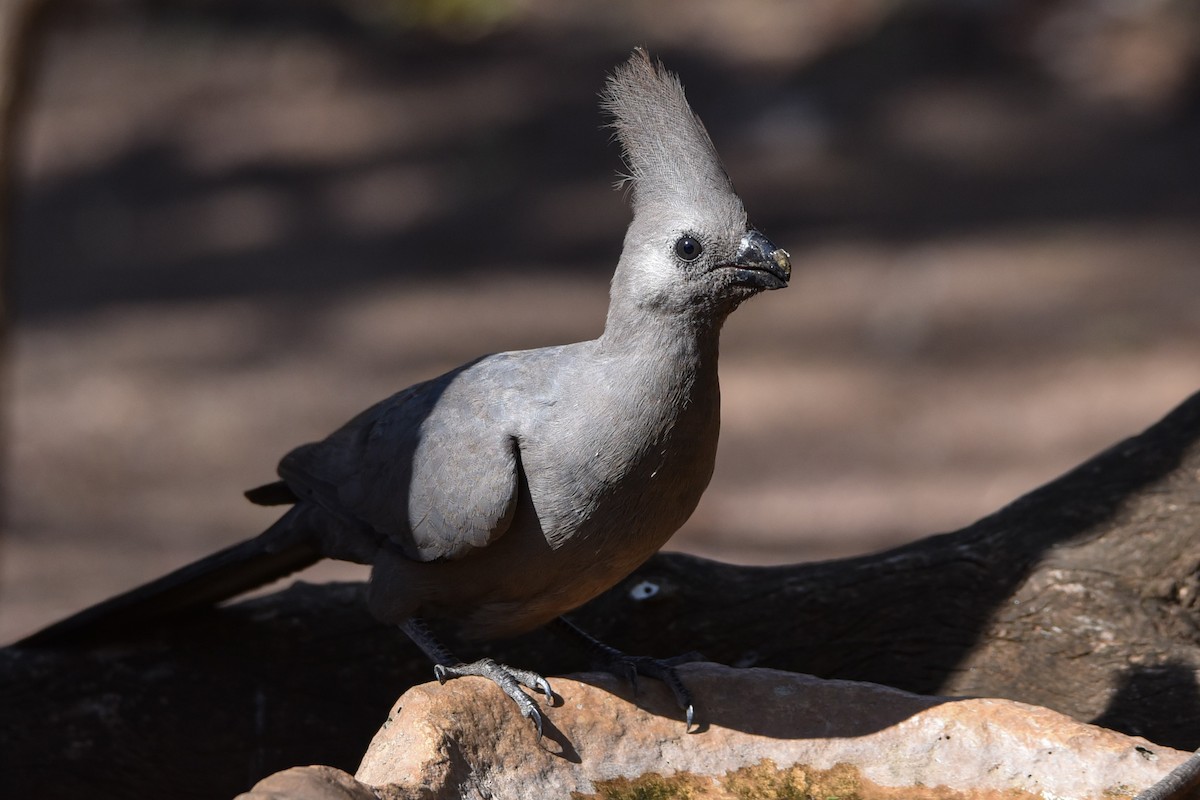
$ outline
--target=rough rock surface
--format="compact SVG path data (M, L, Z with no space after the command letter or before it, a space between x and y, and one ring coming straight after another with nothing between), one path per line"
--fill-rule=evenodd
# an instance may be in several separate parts
M259 782L251 792L239 796L238 800L375 800L380 796L373 788L360 783L344 771L328 766L294 767L272 775Z
M664 687L647 679L635 699L629 686L608 675L584 675L551 681L560 699L546 711L545 737L540 744L533 729L493 684L473 677L415 687L403 695L370 746L354 778L324 766L288 770L261 781L243 800L283 797L325 800L367 798L663 797L712 798L756 797L955 798L1056 798L1060 800L1128 798L1156 782L1187 758L1188 754L1076 721L1050 710L1005 700L923 697L872 684L825 680L779 671L696 664L681 668L698 701L699 729L685 734L682 718Z

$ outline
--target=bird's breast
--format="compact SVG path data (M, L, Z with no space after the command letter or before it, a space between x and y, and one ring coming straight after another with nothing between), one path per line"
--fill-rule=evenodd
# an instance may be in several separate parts
M544 451L546 468L538 469L536 452L530 453L527 474L531 502L551 548L583 551L602 561L610 561L630 571L657 550L692 514L712 475L719 431L719 399L691 396L682 401L677 398L646 398L640 402L616 403L611 416L584 420L571 431L572 447Z

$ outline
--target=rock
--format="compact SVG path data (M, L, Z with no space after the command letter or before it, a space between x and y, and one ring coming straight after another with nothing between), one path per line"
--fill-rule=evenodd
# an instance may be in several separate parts
M765 669L735 669L711 663L682 666L681 673L697 699L698 730L685 734L682 717L664 686L646 679L636 700L629 686L609 675L589 674L551 680L562 701L545 710L545 739L539 743L533 728L491 682L473 677L417 686L404 694L370 745L355 778L392 798L570 798L639 796L705 798L759 797L956 798L1041 798L1114 800L1130 797L1154 783L1187 758L1188 754L1071 719L1047 709L1005 700L924 697L872 684L827 680ZM354 797L339 783L326 794L296 795L315 798Z
M378 800L378 795L371 788L359 782L343 771L327 766L294 767L277 773L262 780L249 792L240 795L234 800Z

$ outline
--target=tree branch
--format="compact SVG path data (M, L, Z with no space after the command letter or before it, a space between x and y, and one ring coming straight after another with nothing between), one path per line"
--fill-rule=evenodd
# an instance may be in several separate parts
M1200 699L1195 678L1200 662L1197 598L1200 588L1200 401L1198 393L1145 433L1120 443L1060 478L959 532L932 537L885 553L831 562L762 568L728 565L679 554L660 554L612 590L572 616L581 626L627 652L666 656L696 648L724 664L762 666L879 683L926 694L999 696L1033 703L1177 748L1200 746ZM181 797L231 796L269 773L297 764L322 763L353 771L370 738L404 689L433 677L429 664L399 631L377 624L366 614L360 584L296 585L286 591L211 611L126 641L78 651L1 650L0 795L142 797L166 791ZM587 659L572 643L543 633L466 650L553 674L584 669Z

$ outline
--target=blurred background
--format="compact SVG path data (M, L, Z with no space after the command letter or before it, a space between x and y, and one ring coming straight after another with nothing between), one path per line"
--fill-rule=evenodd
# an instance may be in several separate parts
M25 0L33 15L4 29L20 46L4 80L17 89L8 170L5 516L0 552L0 642L264 528L277 513L245 503L240 491L271 479L277 459L294 445L320 437L375 400L481 353L589 338L598 335L629 209L611 184L620 162L595 106L606 73L640 43L680 74L757 226L794 255L793 287L751 301L727 324L723 350L724 429L717 471L704 502L670 547L739 563L779 563L859 554L968 524L1160 417L1200 386L1200 13L1194 0L863 0L646 2L641 0ZM333 564L306 574L306 579L362 577L359 568Z

